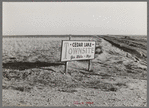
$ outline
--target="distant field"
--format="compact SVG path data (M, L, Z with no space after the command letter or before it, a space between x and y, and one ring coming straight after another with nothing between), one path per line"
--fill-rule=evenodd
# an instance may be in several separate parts
M64 38L62 39L67 38L70 36L75 37L89 37L87 38L94 36L92 35L6 35L2 37L5 38L38 38L36 37L43 38Z
M20 38L16 37L4 37L2 41L3 47L3 63L14 62L39 62L37 61L44 62L52 63L56 62L60 62L61 44L63 39L64 40L69 40L69 38L67 37L32 37L27 37L29 38L23 37ZM71 40L96 40L91 37L72 37Z
M20 62L20 61L25 62L45 61L52 62L53 59L57 60L55 61L59 60L60 53L61 43L60 39L41 38L3 38L3 62L15 61Z
M64 40L69 40L69 38L66 34L66 36L62 35L63 36L56 35L52 36L45 35L41 36L3 36L2 42L3 41L2 45L3 51L3 63L12 62L12 61L23 62L38 62L36 61L45 62L51 62L49 63L56 62L60 62L61 45L61 41ZM101 37L108 41L117 47L124 50L125 51L131 53L137 57L141 59L147 60L147 36L122 36L112 35L108 36L102 35L98 37ZM90 36L92 35L85 36L81 35L71 36L71 40L91 40L100 41L98 40L97 40L97 36Z

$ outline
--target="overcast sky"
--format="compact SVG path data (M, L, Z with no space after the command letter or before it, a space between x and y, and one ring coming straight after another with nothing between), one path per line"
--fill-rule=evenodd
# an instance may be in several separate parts
M72 34L77 35L75 34L86 35L92 35L96 34L101 35L105 34L128 35L147 35L147 2L3 2L3 18L2 16L3 24L3 35L59 35Z

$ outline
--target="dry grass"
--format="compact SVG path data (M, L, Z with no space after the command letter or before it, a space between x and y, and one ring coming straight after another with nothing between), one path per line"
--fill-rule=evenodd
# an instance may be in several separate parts
M64 64L60 63L61 41L64 38L59 38L51 40L48 38L33 38L35 39L27 38L3 38L3 83L2 85L4 93L3 94L3 102L6 106L9 105L17 105L40 106L45 105L50 106L52 105L57 106L57 103L62 106L68 106L66 105L76 106L72 104L73 98L82 100L86 101L88 99L94 101L94 106L98 106L102 105L109 106L116 106L118 105L123 106L127 105L131 106L143 106L147 103L140 103L138 105L133 101L136 97L137 90L146 90L145 84L147 77L147 68L146 64L137 63L133 58L136 54L127 52L122 49L113 46L113 45L99 37L88 37L80 38L76 37L71 40L96 40L96 49L95 58L92 62L92 72L88 72L87 67L88 61L74 61L69 63L68 73L64 74ZM95 93L101 91L104 96L108 94L105 93L114 93L117 97L113 97L116 103L111 103L111 97L107 98L103 97L100 101L99 99L102 95ZM71 98L70 97L66 99L57 98L57 102L54 102L54 98L52 95L65 97L65 95L72 93ZM130 104L128 102L121 104L125 101L121 99L119 104L118 97L119 96L127 98L127 100L131 99ZM112 40L113 38L109 37L105 37L106 40L110 40L111 39L113 43L121 44L117 42L119 40ZM143 88L139 88L129 91L129 90L133 88L132 84L136 85L133 87L139 87L138 84L142 84ZM138 95L144 98L145 100L146 92L144 91ZM19 93L20 97L16 96L8 97L7 94L9 92L10 96ZM35 99L27 100L26 101L24 97L28 98L35 97ZM123 45L129 49L133 48L135 50L133 47L127 47L127 45ZM39 101L35 104L36 98L39 98ZM142 61L146 62L144 58L140 58ZM42 92L39 97L35 96ZM134 96L129 97L131 92ZM47 92L50 93L48 98ZM140 51L144 47L140 47ZM133 81L137 81L137 83L131 82ZM24 95L25 92L29 95ZM42 98L43 103L40 103ZM124 89L123 93L120 92ZM143 83L142 80L146 80ZM85 89L87 91L81 91ZM130 42L131 40L126 39ZM91 96L94 95L94 98ZM105 100L104 103L102 100ZM64 40L68 40L67 38ZM72 94L76 93L76 95ZM18 99L17 101L14 99ZM142 102L142 100L138 102ZM145 42L144 40L141 41Z

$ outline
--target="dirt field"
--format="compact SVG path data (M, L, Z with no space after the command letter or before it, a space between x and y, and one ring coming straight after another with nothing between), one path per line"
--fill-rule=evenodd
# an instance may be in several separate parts
M92 40L96 41L96 46L95 59L92 60L92 70L90 73L88 70L88 61L77 61L69 62L68 67L69 65L68 73L64 74L64 63L60 62L61 40L68 40L68 38L7 38L3 38L3 74L2 85L3 89L2 96L2 102L3 106L141 106L147 106L147 37L127 37L123 36L119 37L115 36L96 36L94 37L85 37L80 38L76 37L71 40Z

